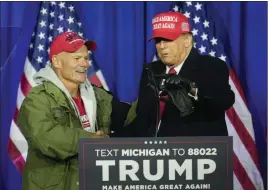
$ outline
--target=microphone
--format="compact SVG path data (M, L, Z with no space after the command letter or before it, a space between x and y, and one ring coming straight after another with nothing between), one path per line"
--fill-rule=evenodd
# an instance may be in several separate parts
M160 99L159 94L160 90L157 84L155 79L156 79L155 75L151 69L147 65L145 68L145 73L147 74L148 80L149 81L147 85L151 87L153 89L154 93L155 96L157 100L156 105L156 121L153 126L154 128L155 126L155 132L154 136L157 137L158 131L158 124L160 116ZM150 129L152 128L151 126Z

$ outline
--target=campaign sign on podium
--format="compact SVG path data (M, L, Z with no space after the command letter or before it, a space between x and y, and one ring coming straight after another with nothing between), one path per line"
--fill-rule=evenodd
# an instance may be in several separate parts
M190 189L227 190L233 190L233 154L232 137L170 137L166 138L114 138L92 139L81 139L79 143L79 181L80 190L159 190Z

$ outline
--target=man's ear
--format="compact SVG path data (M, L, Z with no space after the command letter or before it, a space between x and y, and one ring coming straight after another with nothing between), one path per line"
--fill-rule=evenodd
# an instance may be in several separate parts
M187 47L187 48L192 45L192 40L193 40L191 35L187 35L189 34L185 35L185 47Z
M55 54L52 58L52 64L54 68L60 68L60 64L61 65L59 57L56 55Z

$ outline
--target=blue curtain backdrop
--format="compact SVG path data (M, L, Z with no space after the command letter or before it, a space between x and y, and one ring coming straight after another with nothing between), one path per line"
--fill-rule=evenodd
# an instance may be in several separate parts
M75 8L84 28L86 36L97 41L99 47L96 53L95 58L106 79L109 87L114 94L124 101L132 102L136 97L141 69L144 62L148 62L152 59L154 51L154 45L146 42L151 33L151 20L154 15L160 12L170 10L172 2L74 2ZM208 2L208 7L207 14L212 15L218 25L221 40L225 43L226 51L231 54L232 59L236 61L233 67L239 78L245 93L249 108L253 116L254 127L257 145L264 183L266 184L266 147L265 132L267 120L267 79L267 46L267 7L266 2ZM21 177L10 160L7 154L7 144L11 120L12 120L16 103L17 90L20 78L23 71L24 63L27 53L32 32L36 23L39 10L39 2L1 2L1 28L0 32L1 38L0 50L1 70L1 149L0 156L1 160L0 171L0 190L20 190Z

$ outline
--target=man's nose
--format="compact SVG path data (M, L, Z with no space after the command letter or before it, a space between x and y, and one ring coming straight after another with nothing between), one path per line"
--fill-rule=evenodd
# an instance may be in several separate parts
M88 67L90 66L89 60L87 59L83 59L82 64L81 66Z

